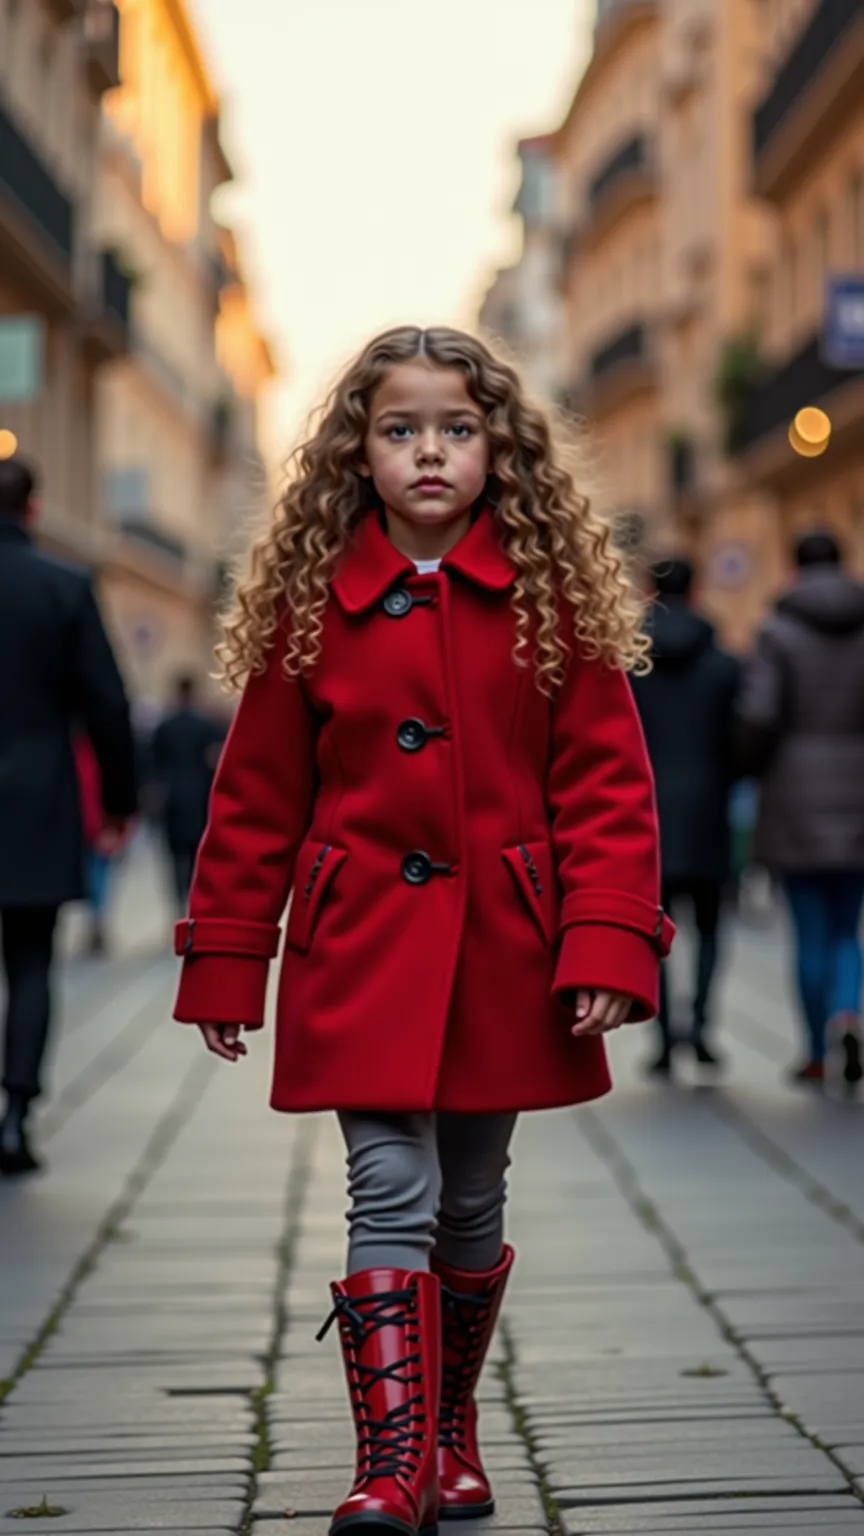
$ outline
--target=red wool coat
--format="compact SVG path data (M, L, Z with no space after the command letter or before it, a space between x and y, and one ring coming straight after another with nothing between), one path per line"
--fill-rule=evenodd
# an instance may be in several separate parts
M190 901L190 919L177 927L177 951L185 957L175 1017L183 1021L262 1023L269 961L278 953L280 919L292 892L277 1001L272 1105L279 1110L502 1111L562 1105L598 1097L611 1086L602 1040L572 1038L574 988L612 988L635 997L634 1019L654 1014L659 956L667 953L673 929L658 907L658 848L652 778L626 676L573 654L565 682L551 702L535 686L533 667L514 666L513 568L500 543L492 514L483 513L436 574L420 576L388 540L374 515L364 520L336 575L324 622L322 655L312 674L296 682L283 674L284 631L263 673L248 682L221 760Z

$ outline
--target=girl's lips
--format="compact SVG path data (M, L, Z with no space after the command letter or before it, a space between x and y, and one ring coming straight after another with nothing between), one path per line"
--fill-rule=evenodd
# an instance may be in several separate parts
M442 479L438 478L423 478L416 482L414 488L419 491L429 493L439 492L444 490L449 489L449 483Z

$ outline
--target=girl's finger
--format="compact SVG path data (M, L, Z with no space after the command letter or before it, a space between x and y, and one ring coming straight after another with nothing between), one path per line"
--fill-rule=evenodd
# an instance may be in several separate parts
M629 999L618 997L615 1000L607 1015L606 1029L618 1029L623 1023L629 1010Z
M620 994L606 992L597 994L588 1016L573 1029L574 1036L596 1036L619 1027L624 1022L631 1005L631 999Z
M577 1005L577 1022L572 1031L577 1038L596 1033L598 1023L604 1015L609 1003L611 994L607 992L599 992L586 995L591 999L588 1011L580 1017ZM579 994L583 996L587 994Z
M240 1039L241 1028L239 1024L231 1023L221 1027L222 1038L223 1042L234 1054L234 1059L247 1053L247 1049Z
M591 1010L593 998L592 992L585 990L577 991L575 1009L576 1019L580 1022L587 1018Z
M239 1039L239 1026L203 1023L199 1026L209 1051L233 1063L241 1056L247 1054L247 1048Z
M611 999L596 1033L604 1033L618 1028L622 1023L628 1003L618 995L613 995Z

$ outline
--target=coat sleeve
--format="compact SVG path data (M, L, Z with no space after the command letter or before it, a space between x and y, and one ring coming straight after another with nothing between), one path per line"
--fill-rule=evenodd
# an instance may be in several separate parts
M556 994L569 1003L576 989L613 990L633 997L632 1021L649 1018L656 1013L660 958L668 954L675 930L660 906L659 842L653 779L631 688L625 673L575 655L553 707L552 744L548 791L554 853L562 893L560 947L554 984Z
M134 742L128 700L116 659L106 632L92 586L88 578L83 584L71 640L70 657L76 713L80 715L97 760L101 781L101 801L105 814L124 818L133 815L137 808L137 779Z
M745 667L737 702L736 748L741 772L758 777L765 771L781 733L784 713L784 672L779 648L770 634L763 631L758 638L754 652Z
M255 1029L263 1024L269 962L277 954L280 936L279 925L292 884L295 858L310 818L315 776L315 722L300 682L283 674L284 635L269 652L266 670L248 680L214 779L208 824L198 855L187 920L177 925L175 947L184 960L174 1017L183 1022L239 1023Z

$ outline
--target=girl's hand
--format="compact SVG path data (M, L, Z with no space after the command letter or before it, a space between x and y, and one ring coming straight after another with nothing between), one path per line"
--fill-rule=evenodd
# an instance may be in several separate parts
M210 1051L228 1061L235 1062L241 1057L247 1055L247 1047L239 1038L242 1026L234 1023L200 1023L198 1026Z
M612 991L593 991L581 990L576 995L576 1022L572 1029L573 1036L577 1038L600 1035L608 1031L616 1029L624 1023L632 1006L632 997Z

